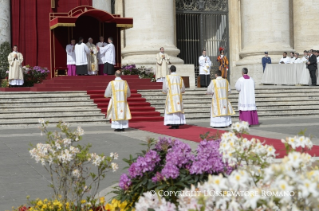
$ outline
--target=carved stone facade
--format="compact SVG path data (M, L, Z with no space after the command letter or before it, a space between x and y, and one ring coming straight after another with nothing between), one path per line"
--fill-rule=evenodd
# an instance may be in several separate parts
M109 13L112 13L112 9L111 0L92 0L92 6L95 8L106 11Z
M11 42L11 37L10 12L10 0L0 0L0 44L7 41L10 42Z

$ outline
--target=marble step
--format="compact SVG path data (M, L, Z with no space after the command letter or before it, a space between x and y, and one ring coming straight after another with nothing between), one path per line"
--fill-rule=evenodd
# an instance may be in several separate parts
M54 94L50 93L44 94L31 94L27 93L23 94L19 94L11 93L10 95L6 94L7 95L0 94L0 99L17 99L34 98L62 98L60 97L67 98L85 97L87 97L89 96L85 93L66 93Z
M0 114L13 113L32 113L36 111L37 113L56 112L67 112L74 111L79 112L100 111L96 106L92 105L93 106L75 107L38 107L18 108L5 108L0 107ZM29 109L32 108L34 109Z
M23 108L42 107L54 107L67 106L71 108L73 107L80 106L95 106L96 108L96 103L95 105L92 101L89 101L85 102L54 102L46 103L48 102L36 103L28 102L30 103L16 103L14 104L10 103L6 103L0 104L0 109L7 108L13 108L11 107L19 108Z
M104 115L99 111L84 111L78 112L74 111L74 112L69 111L65 111L63 112L50 112L40 113L36 112L30 113L22 113L24 114L19 113L1 114L0 115L0 119L5 119L28 118L42 118L53 117L57 118L70 117L94 117Z

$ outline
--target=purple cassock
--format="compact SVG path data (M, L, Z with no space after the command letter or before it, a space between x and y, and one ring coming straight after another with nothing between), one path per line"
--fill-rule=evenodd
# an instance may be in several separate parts
M256 104L255 103L255 87L254 80L246 74L242 76L244 77L239 78L235 85L236 89L239 93L239 100L238 104L239 116L240 121L244 121L249 123L249 125L258 125L259 123Z

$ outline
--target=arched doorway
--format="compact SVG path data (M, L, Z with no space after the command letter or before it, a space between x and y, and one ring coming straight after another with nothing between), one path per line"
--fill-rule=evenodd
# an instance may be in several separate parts
M185 64L194 64L195 68L195 77L197 78L199 71L198 57L201 55L203 49L206 49L208 55L213 63L211 74L212 75L218 68L217 58L219 53L219 47L224 47L226 56L229 58L229 46L228 13L228 0L176 0L176 34L177 46L180 51L179 57L184 60Z

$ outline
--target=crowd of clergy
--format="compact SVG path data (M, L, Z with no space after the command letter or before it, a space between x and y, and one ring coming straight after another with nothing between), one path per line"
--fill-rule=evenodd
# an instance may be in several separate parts
M87 43L84 43L84 39L80 36L78 44L73 38L70 45L69 43L66 47L68 76L87 75L114 75L115 71L114 67L115 63L115 47L113 44L113 38L111 37L108 38L108 43L104 42L104 37L100 35L100 42L96 43L96 45L93 44L93 39L89 38Z

